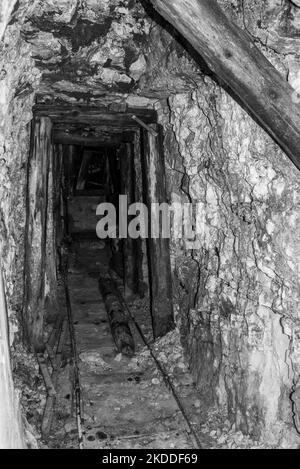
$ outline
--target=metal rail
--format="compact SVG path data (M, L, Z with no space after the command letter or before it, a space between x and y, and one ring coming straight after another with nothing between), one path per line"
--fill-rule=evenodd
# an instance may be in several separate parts
M82 397L80 379L78 354L74 326L73 315L70 298L68 283L68 262L66 262L65 267L63 274L63 278L65 293L67 314L69 326L71 349L73 357L74 383L75 406L76 410L76 418L78 434L79 449L84 449L84 439L82 411Z
M202 449L202 445L198 436L194 429L192 424L176 391L172 381L170 377L160 362L155 355L151 346L148 342L137 321L134 315L130 309L127 303L121 294L110 272L109 274L115 289L116 293L120 301L124 306L128 314L135 326L143 342L148 349L150 354L162 376L166 386L172 393L174 398L183 417L185 421L187 428L187 432L191 439L196 449Z

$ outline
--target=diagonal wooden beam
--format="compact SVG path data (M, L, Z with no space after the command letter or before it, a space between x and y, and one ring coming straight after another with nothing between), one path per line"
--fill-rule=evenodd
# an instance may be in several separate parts
M300 168L300 106L293 97L295 94L294 90L260 51L245 32L227 18L215 0L149 0L157 11L186 38L194 48L204 59L209 67L243 104L248 111L282 148L299 170Z

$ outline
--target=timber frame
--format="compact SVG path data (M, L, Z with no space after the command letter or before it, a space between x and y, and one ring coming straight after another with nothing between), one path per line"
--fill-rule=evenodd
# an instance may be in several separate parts
M55 232L53 213L50 218L46 209L61 205L55 192L61 192L55 181L55 175L48 169L57 168L56 174L60 174L64 158L70 158L63 149L64 144L72 152L75 145L105 147L122 145L124 157L122 164L122 175L126 180L123 189L132 195L128 203L134 202L134 171L129 168L137 163L134 147L137 134L144 139L144 146L140 147L139 168L146 164L143 192L144 201L149 204L166 201L166 192L161 134L156 136L139 125L133 117L140 119L148 126L157 127L157 113L153 110L129 108L125 110L110 110L106 107L64 106L38 104L33 107L34 117L32 125L32 142L28 170L27 212L25 273L26 291L24 317L26 324L28 342L38 351L43 349L43 327L44 313L47 309L45 298L45 277L51 285L56 285L55 246L50 244L52 238L57 240L60 234ZM155 239L148 243L148 260L152 323L155 337L162 336L174 326L173 318L170 255L169 246L166 240ZM125 245L125 256L127 260L127 267L125 271L126 282L129 287L136 284L138 293L142 267L142 255L141 243L127 239ZM158 176L155 191L151 182L150 167L155 167ZM142 156L143 148L146 154ZM127 181L126 175L131 175ZM136 256L136 250L141 252ZM135 264L131 265L133 259Z

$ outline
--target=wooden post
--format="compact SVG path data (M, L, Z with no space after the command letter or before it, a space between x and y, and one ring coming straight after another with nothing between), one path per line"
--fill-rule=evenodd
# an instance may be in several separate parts
M112 280L104 277L99 277L99 288L103 298L107 312L112 334L114 340L117 348L118 352L131 357L134 354L135 348L133 337L122 305L120 302L116 292L116 288Z
M273 138L281 147L296 166L300 170L300 154L299 150L300 138L300 109L299 100L294 99L295 91L254 44L249 35L227 18L215 0L152 0L150 1L158 12L182 34L202 57L210 68L223 83L232 91L234 96L246 107L248 111Z
M151 133L143 129L143 147L142 156L143 160L142 164L144 184L144 196L149 212L149 235L147 243L148 251L149 280L153 330L155 338L164 335L172 329L174 325L173 315L172 294L171 273L170 258L169 239L161 236L157 238L151 237L151 227L153 215L151 213L152 204L159 204L167 202L162 137L160 126L151 123L151 128L158 133L158 137Z
M45 306L45 287L46 253L47 223L49 166L52 151L51 138L52 125L50 118L42 117L33 120L33 144L31 153L29 158L28 177L27 212L26 216L25 257L25 326L27 330L27 339L33 345L36 350L43 346L43 326Z
M0 449L21 449L25 448L21 421L18 406L16 401L11 369L9 343L7 312L4 287L3 282L2 273L0 269Z
M64 145L60 144L59 147L61 148L63 161L64 174L66 191L68 196L74 196L75 184L76 174L74 170L75 162L75 157L76 151L74 145Z
M128 237L124 241L124 279L125 285L129 288L128 292L139 293L139 281L138 264L140 255L139 251L140 247L139 240L132 239ZM127 142L124 146L124 150L121 155L121 177L122 183L121 194L127 195L128 205L129 206L135 202L134 179L134 153L133 145Z
M138 292L141 297L144 297L149 290L149 274L147 256L147 248L145 239L138 238L136 241L137 255L137 260ZM136 132L134 140L134 156L133 154L134 162L134 202L143 202L143 177L142 170L141 147L141 136L140 132Z

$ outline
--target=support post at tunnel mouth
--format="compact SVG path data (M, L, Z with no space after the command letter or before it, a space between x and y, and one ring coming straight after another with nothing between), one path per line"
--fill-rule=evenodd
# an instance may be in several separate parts
M148 259L151 311L154 337L156 338L164 335L170 331L174 326L173 306L172 297L172 281L170 259L170 252L169 239L161 237L153 238L150 236L147 240L147 249ZM158 135L156 138L152 132L142 129L142 137L143 144L142 159L144 194L146 204L151 208L151 204L163 203L167 200L162 133L162 128L157 124L151 124L151 129ZM152 220L153 212L148 209L149 219L149 226L152 226Z

